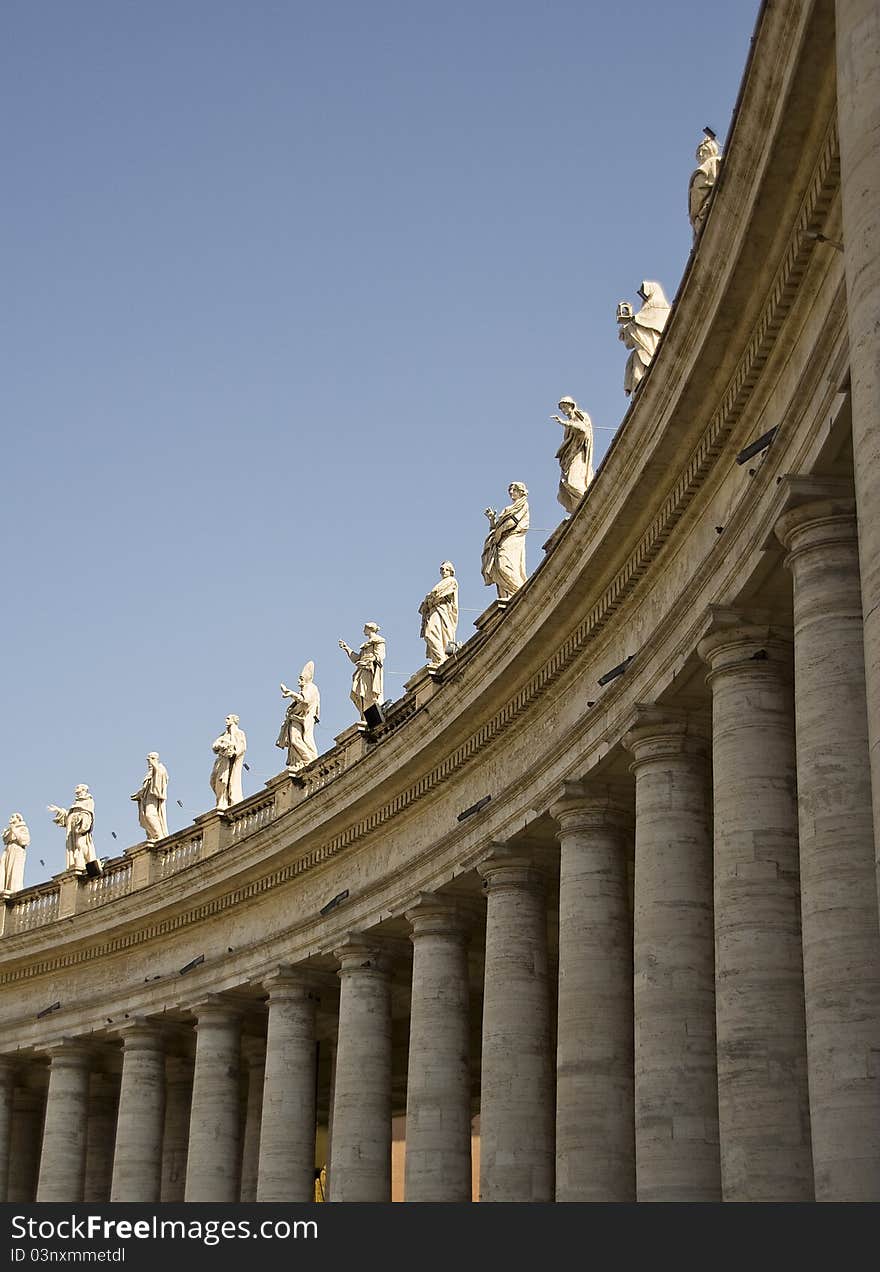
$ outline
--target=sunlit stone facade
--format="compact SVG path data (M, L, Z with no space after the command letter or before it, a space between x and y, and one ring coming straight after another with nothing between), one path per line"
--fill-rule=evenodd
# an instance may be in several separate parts
M718 183L658 351L586 496L520 592L479 619L476 634L438 669L421 674L375 732L350 729L331 752L231 808L204 813L188 831L131 849L93 880L69 874L13 896L0 910L0 1194L12 1201L311 1201L322 1165L329 1200L767 1200L880 1200L880 936L874 844L880 800L880 64L880 21L875 0L779 1L762 12Z

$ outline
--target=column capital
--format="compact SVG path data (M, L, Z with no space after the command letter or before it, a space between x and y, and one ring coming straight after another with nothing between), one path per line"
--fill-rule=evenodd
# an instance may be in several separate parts
M709 607L705 623L704 634L697 647L698 656L710 666L709 681L718 673L730 670L749 670L757 674L769 663L773 666L773 674L778 676L779 666L789 669L792 655L793 641L791 628L769 621L768 616L746 613L714 605Z
M340 963L338 974L341 977L352 974L368 974L387 976L390 972L390 958L378 939L372 939L360 933L349 932L333 950L333 955Z
M123 1043L124 1052L136 1051L157 1051L164 1052L166 1045L166 1037L160 1024L147 1018L137 1017L117 1027L116 1033Z
M475 908L460 898L434 893L420 892L404 907L404 916L411 927L410 937L412 941L424 935L456 936L462 940L466 938L476 918Z
M623 784L586 779L564 781L558 796L549 809L550 815L558 824L557 839L568 833L601 829L623 831L630 829L633 823L632 802L631 794Z
M46 1047L45 1052L50 1058L52 1067L85 1068L89 1067L94 1061L94 1050L92 1046L76 1038L63 1038L56 1042Z
M203 1024L230 1023L240 1020L245 1011L243 1005L234 1001L217 996L213 996L202 1000L192 1005L188 1009L196 1018L197 1031Z
M285 1000L300 1000L304 999L320 1003L320 992L323 981L321 974L311 969L294 965L280 965L272 971L261 978L261 983L268 993L270 1006L274 1002Z
M650 704L636 704L626 723L626 731L622 740L623 746L634 756L629 771L634 773L641 765L657 761L664 761L681 756L704 758L708 753L708 728L697 718L683 710Z
M486 858L475 867L483 882L484 889L492 892L511 889L523 889L543 892L546 880L544 872L536 862L534 855L527 845L517 845L504 842L494 842Z
M784 563L789 566L794 558L805 551L811 551L822 547L857 541L856 505L853 490L846 481L827 481L788 477L783 479L782 489L785 493L783 508L774 526L774 535L789 552Z

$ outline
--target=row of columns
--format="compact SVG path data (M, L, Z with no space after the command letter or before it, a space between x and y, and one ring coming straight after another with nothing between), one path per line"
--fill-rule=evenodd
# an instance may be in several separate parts
M554 1061L544 872L533 851L499 844L479 869L487 899L482 1015L480 1197L488 1201L880 1199L880 956L854 504L834 487L789 480L777 530L794 583L793 633L717 608L699 646L712 696L711 730L682 710L638 707L623 738L635 784L635 801L617 784L569 781L552 811L560 845L558 994ZM268 1029L264 1055L251 1057L245 1141L239 1145L240 1012L220 998L198 1008L193 1086L171 1080L160 1029L141 1020L125 1028L114 1152L108 1103L90 1082L91 1051L79 1042L63 1043L52 1054L37 1200L77 1200L110 1184L111 1200L159 1201L184 1182L183 1200L308 1201L313 1195L316 1100L316 986L305 971L284 967L268 979ZM475 912L453 897L422 895L407 909L413 952L407 1103L406 1198L413 1201L465 1201L471 1197L471 1089L468 939ZM388 1201L391 1194L391 967L381 942L354 934L335 952L340 964L339 1031L333 1082L330 1184L332 1201ZM9 1143L12 1067L0 1059L0 1145ZM631 914L626 860L634 827L634 893Z

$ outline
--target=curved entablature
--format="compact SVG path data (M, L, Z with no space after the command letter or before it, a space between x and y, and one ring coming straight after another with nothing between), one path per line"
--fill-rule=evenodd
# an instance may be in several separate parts
M643 661L647 632L626 619L640 592L657 591L651 577L676 536L687 535L691 505L706 485L730 480L732 454L763 426L754 401L765 365L788 340L786 322L811 270L818 288L829 265L843 270L806 231L827 225L839 185L831 68L816 31L820 15L796 7L800 28L764 16L759 44L748 70L712 212L688 264L659 352L581 506L554 537L545 560L511 601L494 604L478 622L478 632L442 668L422 674L374 734L356 727L294 779L283 774L226 813L205 813L190 827L154 845L138 846L107 865L105 876L83 882L71 877L23 891L5 911L0 984L104 949L113 932L146 921L148 931L164 934L163 914L209 894L279 886L352 850L455 782L469 791L471 767L485 768L487 749L503 745L504 734L521 727L538 700L553 694L586 662L595 687L578 727L613 744L613 731L591 727L622 694L622 685L598 686L595 681L636 654ZM499 794L527 780L514 767L500 791L497 781L474 787L475 802L491 794L481 821L499 818ZM803 93L802 58L827 64L809 80L810 93L826 110L803 112L791 98ZM720 541L701 553L700 569L727 561ZM676 590L665 588L667 613L676 613ZM447 818L452 843L469 837ZM774 244L774 253L756 257L755 242ZM550 733L541 741L564 750L564 740ZM739 480L742 497L752 497L753 486ZM496 833L510 833L503 816Z
M874 877L866 730L848 711L863 688L844 270L832 4L790 2L764 7L716 189L655 357L585 498L549 541L544 561L514 596L483 613L474 636L440 667L420 671L374 732L355 725L311 765L155 844L138 845L86 883L71 876L25 891L6 909L0 959L6 1061L31 1064L28 1080L38 1087L44 1055L66 1073L99 1054L104 1076L122 1067L119 1125L124 1127L126 1076L143 1050L187 1063L227 1074L245 1054L254 1083L303 1068L318 1093L308 1133L333 1118L339 1199L383 1200L389 1188L383 1154L360 1176L347 1167L379 1134L368 1109L407 1113L407 1197L456 1201L418 1163L449 1151L460 1190L468 1191L470 1115L484 1117L481 1193L492 1200L630 1200L635 1196L634 1145L644 1199L854 1199L880 1180L880 1157L868 1186L857 1134L843 1119L824 1047L880 1047L880 1003L869 1039L854 974L867 995L880 965ZM248 1168L248 1146L210 1194L201 1120L225 1117L240 1095L236 1078L223 1108L206 1109L208 1085L192 1087L187 1199L232 1200L259 1176L264 1200L282 1200L269 1158ZM438 1142L448 1117L430 1119L435 1039L474 1057L469 1074L457 1068L458 1149ZM823 925L839 908L823 890L828 806L848 830L844 953ZM552 1081L551 1035L558 1039L555 1146L547 1141ZM736 1172L763 1135L770 1145L759 1169ZM848 783L828 779L827 751L844 754ZM120 1182L116 1199L154 1200L156 1177L127 1193ZM358 1102L357 1083L379 1072L382 1092ZM438 990L438 976L457 985L458 1015ZM864 1086L861 1122L870 1127L874 1095ZM528 1078L528 1096L505 1105L505 1093ZM272 1020L287 1030L283 1065ZM529 1168L505 1174L504 1154Z

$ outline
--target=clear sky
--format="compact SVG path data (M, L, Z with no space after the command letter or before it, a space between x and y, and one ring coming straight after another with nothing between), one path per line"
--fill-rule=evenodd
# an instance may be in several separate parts
M424 660L417 607L449 557L461 584L460 640L494 596L479 574L486 505L503 506L511 479L530 487L529 570L564 513L556 501L557 398L569 393L592 415L600 458L627 408L614 308L648 277L675 294L692 243L685 192L704 123L725 140L758 9L757 1L610 4L609 0L321 0L6 0L0 15L0 107L4 121L5 193L0 219L4 300L0 341L0 414L4 436L1 823L20 810L32 828L26 882L35 883L64 868L63 835L45 810L86 781L96 799L96 851L106 858L143 838L130 795L142 782L147 751L158 750L171 775L168 809L172 831L211 807L211 743L234 711L248 735L246 795L284 765L275 741L285 708L278 689L313 658L322 699L320 750L357 717L348 697L352 668L336 641L359 645L364 621L380 622L388 643L386 696L394 700Z

